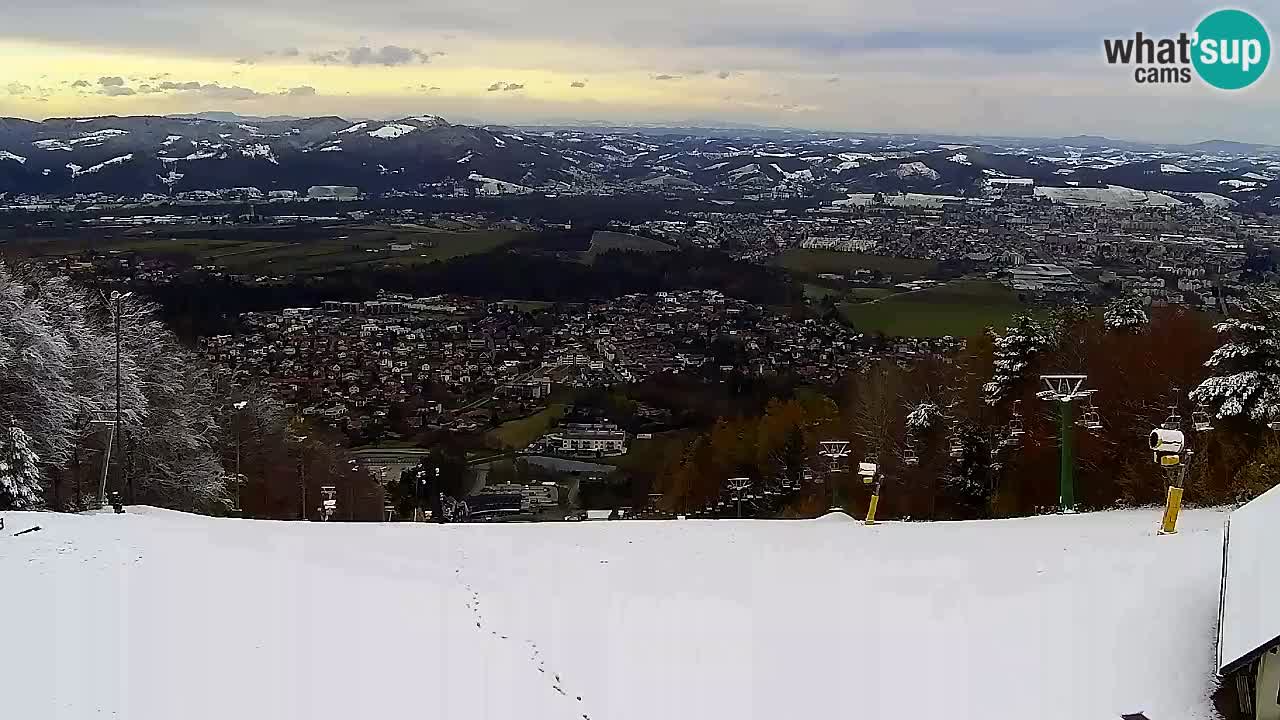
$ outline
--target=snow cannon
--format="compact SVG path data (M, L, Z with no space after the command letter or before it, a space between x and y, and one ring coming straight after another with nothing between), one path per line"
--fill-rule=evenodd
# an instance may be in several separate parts
M1164 455L1179 454L1183 451L1185 444L1185 437L1182 431L1163 428L1157 428L1150 433L1149 440L1149 447L1155 453Z
M872 483L876 475L878 468L877 464L872 462L860 462L858 469L858 475L866 485Z

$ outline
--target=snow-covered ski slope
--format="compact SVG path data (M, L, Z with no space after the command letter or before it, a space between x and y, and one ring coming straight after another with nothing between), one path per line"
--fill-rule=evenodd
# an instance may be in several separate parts
M1224 512L1185 511L1178 536L1158 537L1156 509L1000 521L864 525L847 520L634 522L440 526L285 523L214 519L136 507L124 516L9 513L0 542L0 707L9 718L168 720L404 718L566 720L856 718L1109 719L1140 710L1153 720L1210 717ZM14 538L12 533L37 523L43 530Z

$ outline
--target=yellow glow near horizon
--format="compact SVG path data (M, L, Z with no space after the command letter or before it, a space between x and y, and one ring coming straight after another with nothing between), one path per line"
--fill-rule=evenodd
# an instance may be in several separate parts
M431 99L465 101L475 113L513 101L558 106L656 107L693 110L723 107L726 89L749 90L750 81L740 77L730 83L703 75L688 75L672 81L660 81L615 55L601 60L599 66L611 69L589 75L551 68L530 67L527 58L541 56L530 46L472 53L482 63L451 55L431 63L394 66L317 65L302 58L268 58L254 64L239 64L227 59L74 47L16 41L0 41L0 66L6 69L0 84L0 114L39 118L70 115L157 114L203 109L239 110L245 113L325 114L334 99L377 99L385 106L401 103L430 104ZM153 90L164 81L214 83L224 88L241 87L259 94L247 99L193 92ZM99 78L119 76L137 94L112 96L102 94ZM315 88L316 96L291 97L284 94L300 85ZM492 83L522 84L519 91L487 91ZM546 55L564 59L564 48L548 49ZM87 87L73 87L76 82L89 83ZM585 80L586 87L571 86Z

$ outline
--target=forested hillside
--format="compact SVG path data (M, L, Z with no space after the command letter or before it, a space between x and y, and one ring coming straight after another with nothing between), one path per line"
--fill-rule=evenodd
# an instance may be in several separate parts
M1046 511L1057 507L1060 471L1058 402L1040 399L1041 374L1088 374L1085 387L1096 391L1089 400L1076 401L1075 418L1096 412L1097 428L1070 425L1075 440L1077 498L1084 509L1162 502L1167 480L1147 448L1147 434L1175 412L1187 427L1195 413L1204 411L1214 428L1189 435L1193 454L1187 473L1187 502L1198 504L1230 503L1250 499L1279 481L1280 453L1274 422L1280 419L1280 324L1273 310L1253 302L1238 317L1217 325L1205 314L1174 308L1145 309L1125 299L1101 312L1065 310L1048 319L1017 318L1011 328L973 338L959 357L902 363L885 360L863 370L829 392L806 390L773 401L762 415L722 417L710 431L669 452L657 483L668 511L699 511L735 497L727 478L748 477L755 497L798 487L783 503L765 504L770 512L807 516L828 508L834 490L839 505L863 513L871 491L848 469L865 460L878 463L885 478L879 512L892 517L923 519L1013 516ZM831 473L819 453L819 442L832 439L850 440L850 454L842 472Z

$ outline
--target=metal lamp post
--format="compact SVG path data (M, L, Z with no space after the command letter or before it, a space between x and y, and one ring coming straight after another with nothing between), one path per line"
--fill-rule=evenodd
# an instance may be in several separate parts
M299 449L300 506L301 516L302 521L307 519L306 500L307 495L306 478L305 446L302 443L309 437L306 435L294 435L290 438L298 443Z
M235 479L236 487L234 511L238 516L242 511L242 488L244 477L241 471L241 440L242 420L241 411L248 405L248 401L241 401L233 404L235 412L236 437L235 450Z
M98 499L100 506L105 506L107 501L106 488L113 448L119 437L122 417L122 377L121 366L122 344L122 302L133 294L126 292L112 291L108 297L103 299L108 300L108 307L113 316L115 340L115 406L111 412L113 419L109 421L100 418L94 421L95 424L109 425L108 440L104 455ZM120 479L120 467L117 461L117 482L118 490L122 490ZM132 483L130 478L129 501L133 501Z

